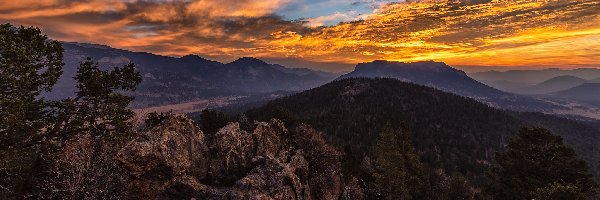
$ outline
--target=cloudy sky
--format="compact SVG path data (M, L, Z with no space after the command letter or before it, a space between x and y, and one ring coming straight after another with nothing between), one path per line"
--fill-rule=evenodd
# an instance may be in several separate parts
M600 67L600 1L596 0L356 0L13 0L0 0L0 23L9 22L16 25L37 26L43 29L46 34L57 40L104 44L119 48L172 56L195 54L225 62L244 56L252 56L295 67L310 67L333 71L349 70L356 63L383 59L409 62L423 60L443 61L452 65L487 66Z

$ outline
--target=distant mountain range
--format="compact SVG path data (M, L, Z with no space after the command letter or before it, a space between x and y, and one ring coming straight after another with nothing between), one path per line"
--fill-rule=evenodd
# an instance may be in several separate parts
M575 107L579 108L583 106L589 107L595 110L600 110L600 95L597 94L600 89L600 69L590 68L581 68L579 69L566 70L556 69L532 70L513 70L504 72L492 71L473 73L469 74L476 79L488 85L507 92L525 95L531 95L548 100L553 102L567 105L572 103L583 104ZM591 113L595 116L599 116L598 115Z
M484 72L470 73L469 76L479 81L489 85L495 88L494 82L499 81L504 81L523 84L534 85L555 77L562 76L572 76L588 80L598 78L600 77L600 69L592 68L582 68L567 70L555 68L549 68L551 69L533 70L523 70L495 71L493 70Z
M255 58L244 57L227 64L209 60L195 55L190 55L179 58L163 56L140 52L134 52L112 48L108 46L79 43L64 42L64 73L52 93L44 95L48 98L59 99L72 96L75 89L75 80L71 78L75 75L80 62L90 56L104 68L119 66L132 62L136 64L138 70L143 76L143 80L133 95L136 99L134 103L134 107L143 107L176 103L201 98L210 98L220 96L261 94L282 91L300 91L322 85L336 78L339 74L325 72L301 68L287 68L280 65L270 64Z
M600 110L600 97L599 93L600 89L600 69L590 68L582 68L578 69L567 70L555 69L533 70L513 70L504 72L492 71L473 73L469 75L488 85L501 90L512 93L532 96L556 103L566 105L572 109L578 110L581 108L588 110L586 116L600 116L599 114L594 114L595 110Z
M431 61L410 63L383 61L376 61L372 62L358 64L355 70L337 79L341 79L351 77L364 77L373 78L378 77L393 78L422 85L433 87L448 92L463 96L472 98L498 108L522 111L532 111L545 112L559 108L555 105L552 105L534 98L504 92L481 83L468 76L465 72L451 67L441 62L435 62Z
M597 78L589 80L587 81L590 83L600 83L600 77Z
M521 94L546 94L560 91L575 87L583 84L587 82L587 80L578 77L566 75L562 76L555 77L538 84L531 86L512 89L507 91Z
M358 64L354 71L344 75L302 68L289 68L276 64L270 64L256 58L244 57L229 63L222 63L206 59L196 55L189 55L178 58L117 49L108 46L79 43L63 43L65 62L64 73L52 93L43 96L53 99L61 99L72 95L75 90L75 82L73 78L81 61L90 56L104 69L133 62L144 78L136 91L130 95L135 97L133 108L145 108L166 105L177 105L184 102L195 102L199 100L217 99L221 97L230 97L232 102L215 102L198 106L207 107L211 105L220 106L231 104L251 104L255 101L263 102L284 95L317 87L336 79L342 79L352 77L386 77L436 88L444 91L471 98L494 107L518 111L530 111L548 113L554 113L558 110L571 110L567 112L559 112L566 115L578 115L599 118L585 110L573 112L567 101L577 101L595 104L594 95L585 96L581 88L572 92L561 92L564 88L574 87L581 79L574 76L557 77L530 88L531 91L551 92L555 94L535 97L514 94L496 89L471 78L464 72L451 67L441 62L422 62L408 63L385 61L377 61ZM582 93L576 98L559 98L572 93ZM551 69L543 72L567 71ZM596 73L591 69L584 69L591 74ZM196 105L186 105L197 111ZM583 89L591 90L592 86L587 86ZM580 72L580 70L572 70L571 72ZM549 102L545 99L554 100Z
M596 106L600 106L600 83L585 83L578 86L564 90L548 94L547 97L558 99L564 99L573 101L578 102L590 104Z

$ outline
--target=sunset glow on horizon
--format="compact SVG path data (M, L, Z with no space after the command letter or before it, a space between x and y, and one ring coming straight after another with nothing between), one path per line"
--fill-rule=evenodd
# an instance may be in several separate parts
M268 0L259 1L239 0L208 1L204 0L33 0L11 1L4 0L0 5L0 22L39 27L51 38L63 41L103 44L118 48L172 56L195 54L222 61L247 56L276 60L287 59L292 60L300 65L304 62L353 64L375 60L388 60L408 62L426 60L442 61L452 65L485 66L543 66L567 68L577 66L600 67L600 0L430 0L392 1L362 0L352 2L337 0L316 1ZM318 9L319 16L310 15L310 9Z

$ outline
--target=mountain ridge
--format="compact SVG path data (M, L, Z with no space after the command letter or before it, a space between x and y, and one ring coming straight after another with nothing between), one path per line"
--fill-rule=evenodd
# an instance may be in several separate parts
M531 84L537 84L552 78L559 76L569 75L588 80L600 77L600 69L596 68L581 68L571 69L565 70L557 68L547 68L549 69L533 70L518 70L498 71L494 70L482 72L471 73L468 75L479 81L487 83L493 83L494 81L503 80L513 82Z
M547 96L550 97L560 99L565 99L572 100L578 102L591 104L596 106L600 106L600 83L584 83L575 87L560 91L548 94Z
M557 76L532 86L519 88L510 91L520 94L534 94L532 95L541 94L545 94L565 90L574 87L578 86L587 82L587 80L575 76L567 75L563 75L561 76Z
M496 107L513 110L546 112L557 107L533 98L524 96L507 93L488 86L473 79L467 75L464 71L456 69L442 62L426 61L410 63L387 61L375 61L373 62L361 63L356 66L355 70L338 78L337 80L353 77L382 78L393 78L422 85L429 86L448 92L472 98Z
M145 107L178 103L198 99L212 98L224 96L244 96L267 93L276 93L280 91L299 91L321 85L336 78L338 74L306 69L292 69L279 65L267 63L257 58L243 57L229 63L223 63L207 59L197 55L187 55L178 58L174 57L157 55L145 52L137 52L114 48L104 45L80 43L63 42L65 62L64 73L52 93L44 94L45 98L61 99L72 96L75 89L75 82L72 78L76 72L79 63L87 57L91 57L104 69L122 65L132 62L136 64L137 70L143 75L143 80L137 91L132 94L136 99L133 107ZM302 70L302 74L292 72Z

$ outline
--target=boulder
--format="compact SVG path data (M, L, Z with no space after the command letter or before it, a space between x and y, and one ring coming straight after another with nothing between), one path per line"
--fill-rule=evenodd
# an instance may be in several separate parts
M205 136L193 122L183 115L177 115L165 119L162 123L157 126L139 134L123 148L117 153L117 158L130 173L132 176L131 186L133 191L143 191L139 195L143 198L152 198L156 197L157 193L164 190L168 185L170 181L182 176L190 176L198 179L202 179L206 177L209 168L208 155L208 148L205 142Z
M212 155L211 165L209 173L209 177L214 185L223 186L229 186L233 184L248 173L255 166L253 159L260 157L265 157L271 159L279 159L278 162L284 162L289 156L289 144L281 137L289 132L280 120L271 120L270 124L264 122L258 123L254 131L250 133L240 129L239 123L231 123L219 130L212 139L212 144L214 144L211 149Z
M356 191L363 191L355 185L350 186L352 190L342 184L339 159L340 155L335 149L327 145L319 133L307 126L302 126L290 132L279 119L258 123L252 132L241 130L238 123L231 123L221 129L214 135L205 135L186 116L176 115L169 117L158 125L144 132L128 143L119 153L117 158L130 173L132 180L129 185L130 198L139 199L338 199L342 197L357 196Z

